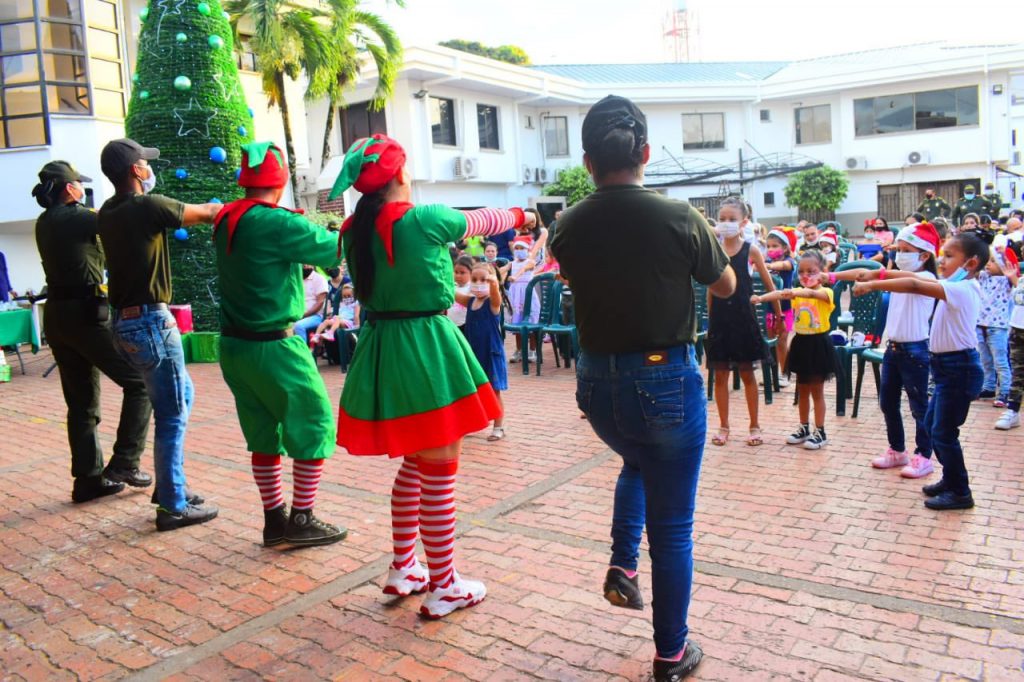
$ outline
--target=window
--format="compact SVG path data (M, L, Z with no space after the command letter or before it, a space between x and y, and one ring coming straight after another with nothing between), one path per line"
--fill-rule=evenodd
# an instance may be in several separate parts
M356 140L369 137L375 134L387 134L386 116L384 110L376 111L370 108L370 102L353 103L339 109L339 116L342 139L342 153L349 149Z
M771 111L767 109L760 109L760 122L771 122Z
M235 51L236 65L240 70L245 71L255 72L259 70L259 65L256 54L253 51L250 42L252 37L243 35L239 40L239 49Z
M978 86L960 88L860 99L854 100L855 132L857 136L864 136L978 124Z
M829 104L815 106L796 108L795 113L796 144L831 143L831 108Z
M93 101L93 114L97 116L120 119L125 117L123 70L123 59L117 21L118 17L116 2L105 0L85 0L87 29L86 40L89 50L89 67ZM77 0L44 0L52 5L59 2L77 2Z
M432 138L433 144L445 146L457 146L455 114L455 104L453 99L430 97L429 103Z
M498 108L494 106L479 104L477 106L477 116L479 140L480 149L496 150L500 150L500 144L498 122Z
M1024 74L1011 74L1009 80L1009 87L1012 105L1024 105Z
M545 154L547 158L569 156L569 143L567 117L563 116L551 116L543 118L544 142Z
M684 150L725 149L724 132L724 113L712 113L710 114L683 114L683 126Z
M765 207L775 207L775 196L774 192L765 192L763 196L763 203Z

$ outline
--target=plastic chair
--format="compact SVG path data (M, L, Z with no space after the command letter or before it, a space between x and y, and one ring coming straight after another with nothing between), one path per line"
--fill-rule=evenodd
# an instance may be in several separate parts
M520 338L523 351L522 362L524 375L529 375L529 337L534 336L537 341L537 376L541 374L542 354L542 336L540 332L544 326L551 324L554 310L555 278L554 273L544 273L533 278L527 285L522 318L525 321L518 323L507 323L505 327L506 331L518 334ZM537 323L532 323L528 321L531 316L535 292L541 308Z
M353 329L343 330L339 328L338 332L345 332L342 334L336 334L336 339L338 344L339 356L339 365L342 373L347 373L352 355L351 345L358 341L358 336L360 331L366 323L368 310L364 307L360 307L360 315L359 326Z
M857 245L852 242L845 240L840 240L838 247L839 253L839 266L846 264L858 259L859 254Z
M702 363L704 352L704 342L707 334L708 324L708 310L707 299L708 293L707 286L700 283L695 280L691 280L693 289L694 299L694 306L696 321L695 354L698 364Z
M852 358L872 347L874 339L868 344L854 346L852 342L853 334L859 332L873 337L877 324L878 310L881 304L881 292L872 292L866 295L852 298L847 316L839 316L838 325L848 328L847 344L835 348L838 358L838 362L841 373L840 384L837 388L836 415L845 417L845 403L848 398L853 398L852 373ZM835 286L835 299L840 299L847 290L852 289L854 282L840 281Z
M559 360L559 349L557 341L562 337L568 337L569 345L569 354L565 355L565 366L569 369L578 356L579 349L578 334L574 318L574 308L569 307L567 319L563 320L562 295L564 285L556 280L554 287L554 311L552 323L545 326L541 329L541 339L545 335L550 335L552 339L552 346L556 367L560 367Z
M876 394L880 389L880 367L884 358L884 352L878 348L886 326L890 296L889 292L884 292L877 308L873 333L873 342L871 346L857 355L858 361L858 370L855 393L853 399L853 408L851 417L855 420L858 416L863 380L866 364L871 363L876 385Z

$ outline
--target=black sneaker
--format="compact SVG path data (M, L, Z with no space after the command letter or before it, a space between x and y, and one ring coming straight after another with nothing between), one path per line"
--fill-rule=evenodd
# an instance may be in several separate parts
M116 468L108 466L103 472L103 476L108 480L114 482L120 482L132 487L147 487L151 485L153 481L152 476L148 473L144 472L137 468Z
M347 535L347 529L321 521L314 516L312 509L304 510L298 510L292 509L285 532L285 540L289 543L301 546L314 546L331 544L343 540Z
M703 652L694 641L687 639L681 661L666 661L658 659L654 659L652 682L680 682L696 669L703 657Z
M924 485L922 489L923 494L928 497L934 497L948 490L947 485L943 478L937 482L932 484Z
M211 506L205 506L188 504L182 512L176 513L171 512L161 507L157 507L156 526L158 531L168 531L192 525L202 524L216 518L219 512L218 508Z
M803 424L785 440L788 444L794 445L803 443L811 437L812 433L808 424Z
M74 479L72 494L72 501L75 503L83 503L95 499L120 493L125 487L124 483L108 481L102 476L95 477L83 477Z
M205 502L205 498L186 487L184 492L186 503L195 506L200 506ZM155 489L151 497L151 504L157 505L159 503L156 490Z
M263 532L263 543L264 547L269 547L280 544L286 541L285 535L289 520L289 518L286 505L283 504L270 510L264 510L264 514L265 520Z
M950 490L946 490L936 495L925 500L924 505L930 509L937 510L948 510L969 509L974 507L974 502L972 494L960 495Z
M638 584L638 576L628 577L622 569L617 567L610 567L607 572L603 588L604 598L613 605L636 610L642 610L644 605L642 596Z
M803 448L810 450L817 450L828 444L828 442L824 428L816 428L807 440L803 441Z

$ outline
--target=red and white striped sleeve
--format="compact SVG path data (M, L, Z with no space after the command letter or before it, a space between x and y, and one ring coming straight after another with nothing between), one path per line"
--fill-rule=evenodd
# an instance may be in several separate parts
M469 211L461 211L466 219L467 226L463 239L475 236L489 236L499 234L510 229L520 227L525 221L524 211L520 208L504 209L483 208Z

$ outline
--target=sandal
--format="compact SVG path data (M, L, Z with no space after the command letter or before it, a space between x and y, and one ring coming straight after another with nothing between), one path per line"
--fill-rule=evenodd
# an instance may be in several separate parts
M491 434L487 437L487 441L491 442L495 442L501 440L505 438L505 432L503 427L493 427Z
M717 446L723 446L727 444L729 438L730 430L729 428L720 428L717 435L712 438L712 443Z
M760 428L751 428L747 440L747 446L759 446L764 444L762 432Z

